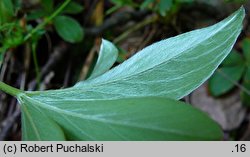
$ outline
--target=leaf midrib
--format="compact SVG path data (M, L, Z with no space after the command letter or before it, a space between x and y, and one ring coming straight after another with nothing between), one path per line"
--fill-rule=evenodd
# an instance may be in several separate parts
M38 140L42 140L41 139L38 129L39 130L36 126L33 120L33 119L25 105L22 105L23 109L23 112L25 112L27 117L29 120L33 129L34 129L35 134Z

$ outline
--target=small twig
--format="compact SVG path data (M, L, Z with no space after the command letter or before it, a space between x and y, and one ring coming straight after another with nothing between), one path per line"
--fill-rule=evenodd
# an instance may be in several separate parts
M14 123L15 123L17 118L19 117L21 113L20 114L20 109L17 110L10 116L3 121L1 127L2 128L0 134L0 141L2 141L6 139L10 133L9 131L12 127Z
M40 69L38 64L37 55L36 49L37 45L37 43L35 42L31 44L32 50L33 61L35 66L36 78L36 79L38 86L39 86L41 82Z
M53 73L52 71L48 73L45 77L43 82L42 82L39 90L44 91L42 90L46 90L48 85L51 81L55 74L54 75L54 71Z
M198 1L196 1L192 4L194 5L182 5L181 11L185 13L189 13L193 11L195 11L207 15L216 19L218 19L228 14L228 9L227 11L224 7L224 10L223 8L222 10L220 5L215 7L216 6L210 5L210 4Z
M93 61L94 56L96 51L97 51L97 47L96 44L95 44L90 51L87 57L83 66L79 77L79 81L84 80L87 76L88 72Z
M159 16L154 15L148 18L133 26L125 32L123 33L112 41L115 43L118 43L124 39L130 34L135 31L147 25L156 21L157 21L158 17Z
M72 64L72 62L71 58L68 62L68 66L65 74L63 85L63 87L67 87L69 83L69 81L71 74L70 76L71 72Z
M45 75L49 73L50 70L54 68L54 67L63 57L66 53L68 49L67 43L63 42L61 43L57 46L56 47L54 50L54 52L50 55L49 59L46 64L45 64L41 70L40 75L41 80L43 79ZM28 90L34 90L36 86L37 82L36 83L36 79L35 79L31 81L28 86Z
M93 0L91 1L92 3L89 7L88 11L85 17L86 17L84 21L84 24L86 24L89 20L91 16L93 11L94 11L95 8L97 3L98 3L98 0Z
M147 46L150 41L151 41L154 36L156 32L156 29L154 25L153 26L153 27L147 36L144 38L142 38L146 40L142 40L144 41L140 44L139 50Z
M8 106L8 110L6 110L7 114L6 113L7 117L8 117L12 115L15 110L17 102L17 100L13 98L9 100L11 101L10 102Z
M85 35L88 36L97 36L99 35L106 30L109 29L113 28L114 26L121 25L128 22L128 21L135 20L140 20L144 18L148 13L148 11L144 10L140 10L142 11L127 11L118 13L112 16L108 19L106 19L102 25L97 27L87 28L85 28Z
M8 53L7 51L6 56L3 63L0 74L0 81L3 81L7 67L9 61L11 57L11 54L13 53Z
M50 37L48 33L45 33L45 35L48 45L48 51L50 52L52 49L52 42Z

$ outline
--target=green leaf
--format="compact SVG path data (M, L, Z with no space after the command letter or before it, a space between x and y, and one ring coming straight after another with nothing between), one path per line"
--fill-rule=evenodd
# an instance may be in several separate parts
M78 14L82 12L84 8L83 7L83 6L73 1L71 1L64 9L62 12L62 13L69 14Z
M156 0L147 0L143 1L144 2L140 5L140 9L151 8L153 4L155 1Z
M146 48L118 66L95 78L84 81L71 88L56 90L19 93L20 91L7 86L6 84L0 84L0 88L10 94L16 95L22 107L22 114L27 114L24 118L24 120L31 133L27 133L27 128L24 128L24 137L29 135L31 139L39 136L30 135L35 133L36 128L41 128L40 122L40 118L33 117L37 115L46 117L44 123L47 124L46 129L60 132L60 127L64 132L66 139L71 140L217 140L221 138L221 132L217 124L212 121L203 113L187 105L177 101L168 99L178 99L188 94L204 82L214 71L228 54L231 50L242 28L242 21L244 17L244 9L242 8L231 16L219 23L213 26L183 34L166 40L161 41ZM58 126L57 128L54 124L50 127L53 120ZM168 97L168 98L158 98L151 96ZM30 116L26 113L35 113ZM44 114L37 113L40 111Z
M234 82L238 82L240 80L245 68L245 67L241 65L241 66L223 67L216 71L212 77L210 78L209 83L209 89L212 95L215 96L219 96L224 94L231 90L235 85Z
M48 15L46 11L45 13L45 11L41 9L36 9L38 10L31 11L27 16L27 20L35 20L41 18L42 18Z
M12 0L2 0L2 6L5 7L1 9L4 9L5 12L13 16L14 14L14 9L13 5Z
M173 0L166 0L168 1L164 0L160 0L160 1L157 6L159 12L162 16L166 16L166 14L171 8L173 4Z
M108 15L112 13L122 7L126 6L133 7L137 7L137 5L134 1L133 3L133 0L111 0L111 2L115 5L106 11L106 15Z
M136 3L133 2L133 0L112 0L110 1L116 5L120 6L127 5L132 6L136 6Z
M242 84L245 89L249 91L250 91L250 67L248 67L244 77L243 84ZM246 93L248 92L242 91L241 94L242 103L247 106L250 107L250 92Z
M40 120L35 117L42 113L35 113L34 110L41 111L45 115L63 128L64 131L68 140L139 140L220 140L222 137L220 127L205 114L184 103L163 98L136 98L113 100L87 101L83 100L76 100L68 98L66 100L56 99L57 102L51 105L46 102L46 99L38 101L35 100L29 95L21 95L20 97L23 108L28 108L22 111L24 115L27 112L35 114L30 116L31 121L33 121L34 125L41 125L41 121L45 127L50 127L50 128L39 129L44 130L48 129L53 130L57 130L56 128L52 128L48 120L46 119ZM35 132L28 132L24 129L24 135L32 137ZM48 137L56 134L49 133L48 135L44 135L44 139L51 139ZM27 129L32 126L26 126Z
M50 13L53 11L54 4L53 0L41 0L41 2L42 6L45 11L45 12Z
M82 41L84 34L83 29L79 23L74 19L70 17L66 16L57 16L54 20L54 25L57 32L64 40L69 42L72 43L76 43Z
M250 39L246 38L243 40L243 53L245 57L248 64L250 65Z
M52 140L50 141L57 140L65 140L64 133L60 126L54 121L45 114L44 115L44 111L34 104L31 103L27 105L26 106L25 102L26 101L22 102L22 98L18 98L21 104L22 116L22 140L29 141L40 140L38 141L45 140Z
M102 46L101 44L99 56L95 66L89 79L92 79L98 76L99 76L109 70L115 62L118 56L118 51L116 47L110 42L106 40L103 39L102 42Z
M222 63L223 66L232 66L243 65L245 64L243 59L241 55L236 50L232 50L231 54L230 52L229 54L226 58Z
M191 3L195 1L193 0L176 0L177 2L184 3Z
M116 62L119 63L120 63L124 62L127 58L128 52L122 48L121 47L117 47L119 52Z
M1 0L0 5L0 25L4 24L5 22L9 22L9 20L12 19L10 18L14 16L14 9L13 4L11 0Z
M169 97L167 98L179 99L190 93L208 79L223 60L230 52L242 28L242 21L244 17L244 10L241 9L228 18L217 24L210 27L190 32L158 42L142 50L126 61L97 78L81 82L75 85L73 90L68 93L73 97L79 93L86 93L80 97L83 99L93 99L135 97L152 96ZM54 99L49 95L55 91L49 91L42 94L49 99ZM61 97L65 94L65 90L57 90L57 94ZM40 95L36 95L37 99L39 99Z

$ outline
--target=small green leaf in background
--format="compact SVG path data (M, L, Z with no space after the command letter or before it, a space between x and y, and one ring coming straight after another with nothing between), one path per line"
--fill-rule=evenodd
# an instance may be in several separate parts
M98 76L99 76L109 70L115 62L118 56L118 51L116 47L112 43L108 41L103 39L102 42L102 46L101 44L99 56L95 66L89 79L92 79Z
M132 6L136 6L136 3L133 2L133 0L111 0L111 2L118 6L122 6L127 5Z
M193 0L175 0L178 2L185 3L190 3L195 1Z
M246 38L243 40L243 53L246 59L247 65L250 66L250 39Z
M145 0L145 2L144 0L140 6L141 9L143 9L147 8L156 11L154 12L158 12L161 16L166 16L169 11L174 10L178 8L179 4L186 3L190 3L194 1L195 0L157 0L159 1L153 0Z
M144 0L142 4L140 6L141 9L150 8L152 7L154 2L156 1L154 0Z
M4 24L5 22L9 22L9 21L14 15L14 9L13 4L11 0L1 0L0 3L0 25Z
M235 50L232 50L230 53L225 59L222 63L222 66L233 66L244 65L244 61L242 55L241 57L240 53Z
M83 11L84 7L83 9L83 6L73 1L71 1L64 9L61 13L64 14L62 13L69 14L77 14Z
M116 62L119 63L120 63L124 62L127 58L128 52L122 48L121 47L117 47L119 52L118 55Z
M249 74L248 70L246 70L250 68L250 41L248 38L244 38L242 47L243 53L243 58L240 54L240 53L235 50L232 50L232 51L227 58L223 61L222 66L219 70L216 71L209 81L209 87L210 93L214 96L220 96L230 91L235 85L235 84L239 82L242 77L243 79L243 88L247 89L250 88L247 77ZM250 104L246 102L250 99L249 93L243 92L242 90L242 98L243 104Z
M41 0L42 8L43 6L43 11L48 12L46 13L51 13L53 11L54 5L54 1L52 0Z
M173 0L160 0L160 1L157 5L158 10L160 14L160 15L165 16L167 15L165 14L169 11L173 4Z
M30 11L28 15L27 13L27 20L35 20L41 18L43 18L50 15L54 10L54 1L52 0L41 0L41 4L42 8L40 8L33 10Z
M157 12L162 16L166 16L167 13L171 8L174 4L174 1L172 0L161 0L157 1L153 0L146 0L141 4L140 8L143 9L147 8L152 9Z
M209 83L209 89L212 95L215 96L219 96L224 94L231 90L235 85L234 83L239 81L244 71L244 66L233 66L231 67L223 67L217 70L214 75L210 78Z
M216 97L220 96L227 93L228 92L234 87L236 82L237 82L241 79L243 74L245 70L245 67L244 60L241 55L237 51L233 50L231 52L222 63L222 67L217 70L209 80L209 90L212 95Z
M115 11L124 6L136 7L138 5L134 2L132 1L134 0L111 0L111 2L115 5L113 7L106 11L107 16L109 14L110 14Z
M64 40L69 42L72 43L76 43L82 41L84 34L83 29L79 23L74 19L70 17L66 16L59 16L54 19L54 25L57 32Z
M248 67L244 78L243 83L244 88L246 88L246 90L250 91L250 67ZM243 104L249 107L250 107L250 93L245 93L247 92L243 91L241 92L241 96Z
M31 11L27 16L27 20L33 20L37 19L42 18L48 15L48 13L41 9L36 9L38 10Z
M14 27L10 27L8 28L9 30L5 33L5 37L3 41L2 41L4 46L8 48L12 48L17 46L21 44L23 41L23 30L21 26L17 23L12 26Z
M244 77L243 84L242 84L246 90L250 91L250 40L249 38L245 38L243 41L242 50L243 48L243 53L244 55L247 68L246 72ZM242 91L241 96L243 104L249 107L250 107L250 92Z

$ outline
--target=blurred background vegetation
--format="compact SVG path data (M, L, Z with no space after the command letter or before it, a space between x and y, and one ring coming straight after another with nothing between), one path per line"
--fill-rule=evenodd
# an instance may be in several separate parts
M74 85L77 81L87 79L97 59L100 44L102 37L112 42L119 48L119 55L116 65L121 63L143 48L157 41L189 31L211 25L221 20L244 4L247 14L244 23L243 31L231 53L208 82L183 99L185 101L206 112L221 125L224 131L224 140L250 140L250 35L250 13L250 0L244 0L125 0L0 0L0 80L21 90L43 90L65 88ZM21 140L20 109L15 99L1 92L0 97L0 140Z

